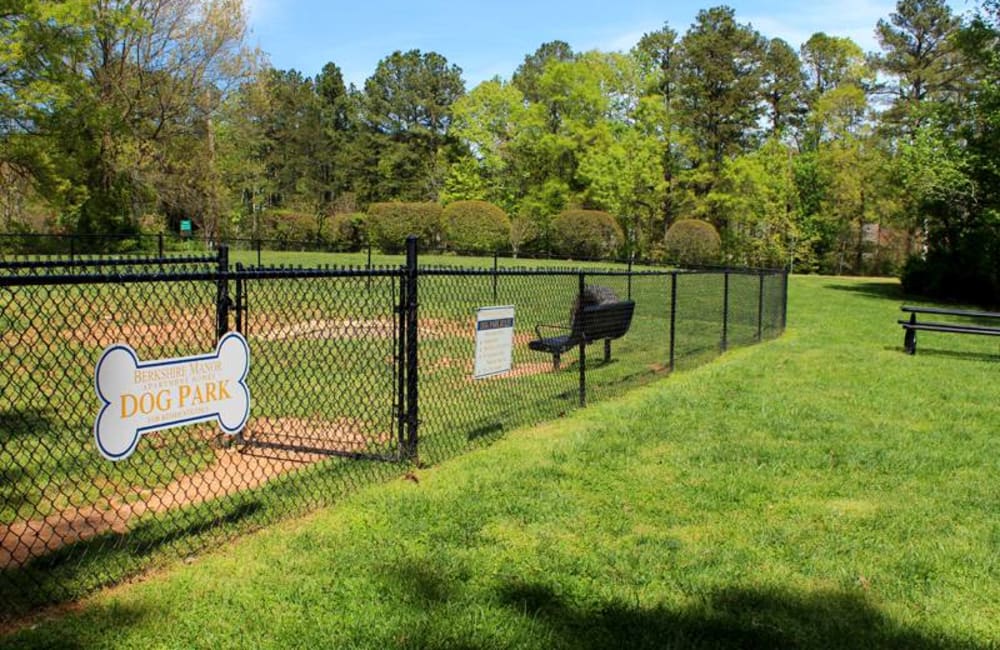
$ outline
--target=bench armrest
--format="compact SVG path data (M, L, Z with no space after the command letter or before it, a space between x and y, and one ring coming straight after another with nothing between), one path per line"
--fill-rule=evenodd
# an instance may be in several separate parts
M540 339L545 338L542 333L541 329L549 329L565 331L570 331L570 328L566 326L554 324L539 324L535 326L536 336Z

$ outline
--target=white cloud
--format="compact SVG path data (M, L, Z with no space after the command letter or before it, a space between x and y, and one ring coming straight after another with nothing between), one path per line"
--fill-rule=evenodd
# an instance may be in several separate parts
M792 47L797 48L813 34L821 31L833 36L849 37L866 51L874 51L879 48L875 35L875 28L879 19L888 17L895 9L895 2L883 0L876 2L869 0L843 0L835 4L817 3L810 5L803 5L794 13L782 15L738 16L738 19L749 21L759 32L770 38L781 38L787 41Z

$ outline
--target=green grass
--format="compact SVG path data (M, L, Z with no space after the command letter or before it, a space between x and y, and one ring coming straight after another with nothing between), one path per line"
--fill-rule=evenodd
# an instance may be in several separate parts
M300 251L274 251L262 250L260 261L265 266L279 265L311 267L318 265L363 266L367 265L367 252L340 253ZM609 261L579 261L573 260L500 257L497 264L502 268L540 268L625 269L626 265ZM451 254L433 254L419 253L419 262L420 266L453 266L469 268L492 268L494 256L466 256ZM373 250L371 262L373 266L386 266L397 267L405 264L405 254L384 254ZM229 255L231 263L241 263L245 265L257 265L257 251L231 249ZM635 269L644 269L649 267L636 265Z
M1000 417L996 386L1000 347L989 337L922 334L917 356L902 354L898 286L890 281L810 277L792 279L789 331L778 341L729 353L710 365L683 372L543 426L513 433L495 444L414 474L419 478L368 487L329 509L263 531L158 575L90 598L76 611L45 618L0 642L4 647L402 647L421 648L826 647L974 648L1000 645L1000 445L994 428Z

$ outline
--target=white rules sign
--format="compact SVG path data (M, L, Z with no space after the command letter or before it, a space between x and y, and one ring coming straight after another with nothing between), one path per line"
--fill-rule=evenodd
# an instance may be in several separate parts
M514 334L514 306L499 306L478 308L476 318L474 378L484 378L505 373L511 371Z
M105 458L115 461L125 459L133 453L141 435L160 430L206 421L217 421L224 433L237 434L244 426L249 416L250 395L246 380L249 369L249 350L247 342L241 334L231 331L220 339L213 354L140 362L133 348L123 344L112 345L103 351L95 370L95 388L101 403L101 409L95 421L94 432L99 451Z

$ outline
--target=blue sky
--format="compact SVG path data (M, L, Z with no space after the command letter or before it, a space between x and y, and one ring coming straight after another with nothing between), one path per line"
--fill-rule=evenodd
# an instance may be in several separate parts
M250 42L268 53L272 66L283 69L294 68L312 77L330 60L342 68L346 82L361 86L382 58L397 50L436 51L461 68L468 89L495 75L508 79L516 67L543 42L559 39L567 42L576 50L627 51L644 33L658 29L666 22L681 35L687 30L699 10L723 3L735 8L738 21L751 24L766 37L782 37L796 49L815 31L854 38L866 51L878 49L873 33L877 20L891 14L896 0L818 0L746 1L716 2L624 0L615 1L583 0L508 0L504 2L352 0L348 2L325 2L321 0L246 0L251 26Z

